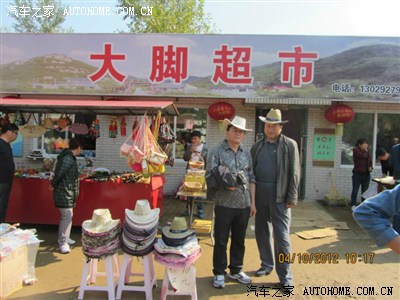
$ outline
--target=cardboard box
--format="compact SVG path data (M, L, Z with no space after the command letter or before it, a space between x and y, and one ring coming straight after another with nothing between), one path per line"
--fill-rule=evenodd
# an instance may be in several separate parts
M2 299L15 292L23 287L23 282L28 273L28 246L24 245L19 247L9 255L3 258L0 263L0 298Z

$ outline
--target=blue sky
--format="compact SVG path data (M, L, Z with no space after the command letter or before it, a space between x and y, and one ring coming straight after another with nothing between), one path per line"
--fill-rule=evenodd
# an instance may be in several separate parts
M223 34L270 34L283 35L287 34L316 35L372 36L395 36L400 37L400 19L398 15L400 8L400 0L318 0L262 1L208 0L205 5L205 11L209 13L219 32ZM127 31L127 27L122 19L121 12L117 15L117 1L113 0L105 1L61 1L65 4L85 9L97 7L108 7L113 14L108 16L91 16L83 15L67 17L64 27L72 27L75 33L111 33L121 30ZM11 28L12 21L7 12L11 2L1 0L1 17L0 24L2 28Z

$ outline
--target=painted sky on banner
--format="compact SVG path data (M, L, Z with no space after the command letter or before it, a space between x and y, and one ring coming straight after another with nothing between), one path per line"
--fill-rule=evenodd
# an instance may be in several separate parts
M400 8L400 1L396 0L205 0L204 8L214 22L219 33L228 34L280 34L303 35L333 35L356 36L400 36L400 29L398 15ZM112 15L69 15L62 27L68 28L72 27L75 33L114 33L120 31L128 31L127 23L121 14L117 15L118 0L61 0L63 5L85 8L103 7L108 8L114 12ZM1 26L11 28L13 21L7 11L7 7L11 5L12 0L2 0L0 14ZM135 8L138 13L139 8Z
M52 54L61 54L73 59L81 61L96 67L101 67L102 61L90 60L90 54L99 54L104 53L103 44L108 43L113 44L112 54L126 54L126 61L113 61L113 65L119 72L144 79L149 78L151 71L152 53L151 46L164 46L171 45L189 48L188 69L189 76L211 76L214 71L213 57L215 49L220 49L222 43L231 46L244 46L252 48L251 61L251 67L260 66L280 61L277 53L281 51L293 51L293 47L301 44L304 52L319 52L319 59L360 46L379 44L391 44L400 46L400 38L368 37L344 37L322 36L273 36L251 35L170 35L149 34L143 35L80 34L56 35L3 34L1 48L1 64L19 61L25 61L32 58Z

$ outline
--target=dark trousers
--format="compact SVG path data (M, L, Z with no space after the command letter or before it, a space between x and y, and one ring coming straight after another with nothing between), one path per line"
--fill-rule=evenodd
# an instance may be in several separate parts
M12 186L12 184L0 183L0 223L4 223L5 222L8 205L10 195Z
M245 240L246 232L250 215L250 208L239 209L235 208L230 208L219 206L215 206L215 221L214 225L215 241L213 256L213 271L214 275L225 275L227 266L227 247L229 236L231 234L231 243L229 253L229 267L231 274L236 274L242 271L243 262L245 250Z
M370 174L368 173L353 173L352 178L352 188L351 199L351 203L350 205L352 206L357 204L357 197L360 186L361 186L361 193L363 193L367 190L368 190L370 179ZM364 200L362 197L362 201Z

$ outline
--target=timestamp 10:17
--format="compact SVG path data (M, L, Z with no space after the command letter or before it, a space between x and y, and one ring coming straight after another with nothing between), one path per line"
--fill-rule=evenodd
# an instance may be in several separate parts
M366 264L372 264L374 259L375 253L372 252L368 253L364 253L348 252L350 253L345 253L345 262L348 264L355 264L358 262L362 262Z

